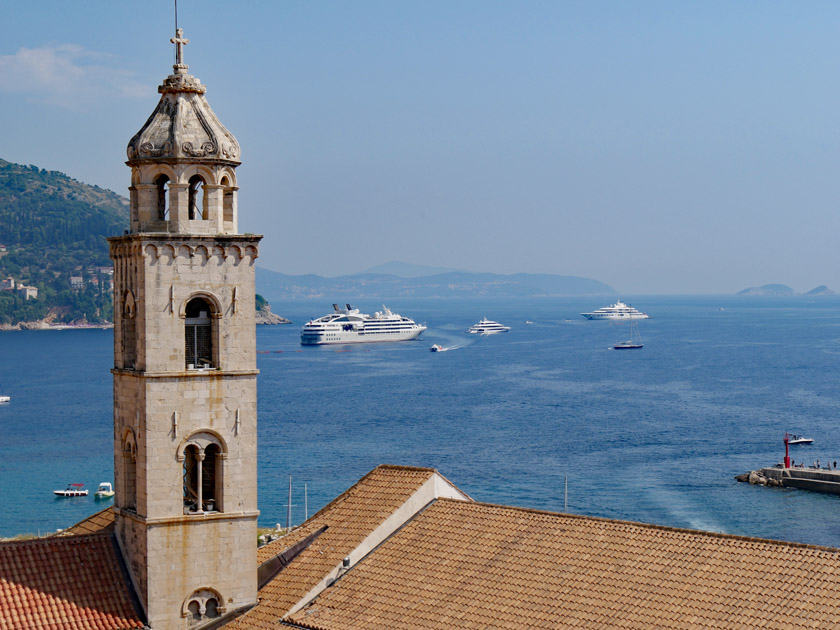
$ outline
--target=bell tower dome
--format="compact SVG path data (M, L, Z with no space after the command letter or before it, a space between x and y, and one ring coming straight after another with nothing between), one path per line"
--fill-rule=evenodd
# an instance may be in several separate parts
M236 179L234 169L239 165L240 148L236 139L221 123L211 109L205 97L206 87L188 73L188 66L183 63L183 46L190 42L183 37L183 29L177 29L176 34L170 41L176 45L176 61L172 72L157 89L162 95L155 110L127 147L128 163L132 171L130 232L158 232L232 234L237 233Z
M109 240L114 269L114 400L115 534L152 630L192 630L211 625L256 603L257 456L256 353L254 266L261 236L238 234L236 169L241 151L235 138L218 120L204 97L205 89L183 63L183 46L189 42L177 28L175 71L162 82L158 106L128 146L128 165L131 170L130 230Z

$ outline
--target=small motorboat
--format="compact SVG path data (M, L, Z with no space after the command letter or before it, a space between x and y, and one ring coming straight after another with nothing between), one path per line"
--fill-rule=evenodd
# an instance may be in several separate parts
M814 439L794 434L790 434L788 438L788 444L812 444Z
M444 350L442 346L438 344L435 344L430 347L430 351L433 352L440 352Z
M94 495L97 500L107 499L113 497L115 493L110 482L103 482L99 484L99 485L97 490Z
M0 395L0 404L9 403L10 401L10 396L6 395Z
M80 483L72 483L68 484L67 488L63 490L55 490L54 494L61 497L67 497L88 496L88 490L84 488L84 484Z

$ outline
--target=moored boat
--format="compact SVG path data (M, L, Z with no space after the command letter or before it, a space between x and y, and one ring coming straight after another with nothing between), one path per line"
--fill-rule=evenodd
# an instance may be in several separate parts
M94 495L97 500L105 499L113 497L115 493L112 486L111 482L103 482L99 484L99 485L97 490Z
M612 349L617 349L621 350L626 349L641 349L643 346L642 338L638 329L638 324L632 320L630 322L630 337L628 340L620 342L614 345Z
M54 494L61 497L67 497L88 496L88 490L84 488L84 484L80 483L71 483L63 490L55 490Z

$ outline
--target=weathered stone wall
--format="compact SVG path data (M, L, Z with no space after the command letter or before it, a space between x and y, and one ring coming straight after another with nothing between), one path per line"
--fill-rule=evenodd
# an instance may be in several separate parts
M110 239L112 257L115 261L115 297L114 439L117 522L117 534L153 629L186 628L183 606L198 588L218 593L223 610L233 610L256 601L257 439L254 262L258 254L259 236L223 236L131 234ZM200 438L218 444L222 452L215 457L215 508L184 507L184 448ZM185 357L186 304L196 296L210 303L213 366L205 369L188 368ZM133 444L133 464L125 454L127 442ZM134 479L136 490L129 499L128 479Z
M223 612L232 611L255 602L257 579L256 515L240 518L227 518L222 514L211 518L195 519L186 518L148 527L148 579L150 587L148 614L149 625L155 630L187 627L187 619L181 616L187 599L199 589L211 588L221 596L220 606L225 607Z

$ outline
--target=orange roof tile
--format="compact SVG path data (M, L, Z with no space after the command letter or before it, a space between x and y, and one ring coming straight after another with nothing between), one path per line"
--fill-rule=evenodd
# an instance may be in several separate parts
M262 563L281 553L326 525L327 529L287 567L260 591L258 605L227 626L239 629L276 628L276 621L281 618L372 532L399 508L426 482L436 473L433 469L390 466L380 466L369 473L353 486L322 509L294 532L259 549L258 560Z
M298 627L332 630L374 629L409 630L464 628L576 628L591 627L636 630L690 628L746 630L835 628L840 620L840 550L577 516L442 499L427 508L303 609L290 617Z
M109 534L92 534L0 543L0 630L70 630L94 628L104 630L116 630L145 627L134 605L127 579L122 570L115 544Z

